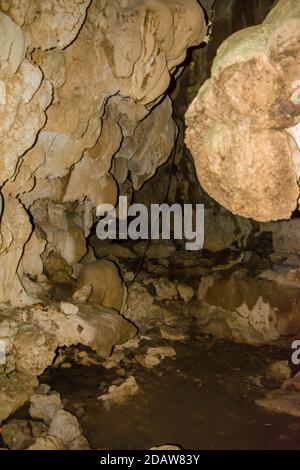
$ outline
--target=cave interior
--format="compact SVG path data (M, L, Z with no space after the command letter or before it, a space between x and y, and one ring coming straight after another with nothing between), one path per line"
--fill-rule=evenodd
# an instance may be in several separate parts
M0 0L0 450L223 450L300 450L300 236L299 197L300 169L300 0Z

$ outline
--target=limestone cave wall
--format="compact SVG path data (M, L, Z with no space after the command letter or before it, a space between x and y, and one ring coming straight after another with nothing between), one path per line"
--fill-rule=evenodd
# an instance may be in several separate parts
M93 223L96 206L101 203L116 203L119 184L123 183L129 173L135 189L139 188L169 156L178 132L172 116L172 103L167 93L172 77L176 76L180 64L185 60L187 48L199 44L207 33L203 10L196 0L92 0L50 0L46 2L39 0L1 0L0 5L0 184L1 189L0 302L9 302L14 305L27 304L37 301L47 281L43 273L52 262L67 264L71 272L86 253L86 239Z

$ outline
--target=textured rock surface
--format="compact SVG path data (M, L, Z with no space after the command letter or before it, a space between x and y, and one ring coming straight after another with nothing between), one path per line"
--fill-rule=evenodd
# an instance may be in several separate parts
M0 339L6 343L6 360L4 373L0 374L0 421L3 420L29 399L33 392L33 388L38 385L36 376L42 373L53 362L58 346L69 346L80 343L91 347L102 357L109 357L115 344L120 344L134 337L137 331L134 325L126 320L114 310L90 304L81 306L78 314L67 315L53 307L42 309L33 307L29 309L7 309L0 312ZM48 421L50 420L51 410L46 411L43 403L44 413L48 412ZM48 401L41 396L40 402ZM59 401L57 399L48 397L49 400ZM38 417L43 418L37 410Z
M300 107L292 99L295 90L294 85L299 78L300 50L299 46L300 16L299 1L280 0L268 16L262 25L245 29L233 35L222 44L214 61L211 79L205 82L189 109L186 118L188 127L186 141L194 157L198 178L204 189L221 204L235 214L261 221L266 221L290 218L292 213L296 208L299 195L299 142L295 136L297 131L289 131L298 124L300 119Z
M75 416L68 412L64 410L59 410L54 417L50 425L49 430L49 434L65 442L69 442L79 437L81 433L79 425L77 420Z
M4 374L5 373L0 374L0 422L1 422L23 405L27 401L29 397L33 392L34 387L37 387L38 383L36 377L31 374L24 372L15 371L8 375Z
M169 156L176 136L176 127L173 121L171 101L165 94L179 64L184 61L188 47L200 43L205 34L206 28L203 11L196 0L143 0L124 2L120 0L86 0L66 1L50 0L46 5L40 0L14 0L10 2L0 0L0 151L1 208L0 249L0 301L16 305L31 304L40 297L43 286L39 283L44 264L51 256L61 257L70 268L70 276L74 267L86 253L86 239L92 226L96 206L101 203L116 203L118 184L129 172L135 187L140 187Z
M9 449L21 450L25 449L30 450L57 450L70 449L85 450L90 449L88 443L82 433L77 418L69 412L62 409L63 407L59 394L55 392L49 392L50 387L42 383L30 398L29 416L34 420L26 420L14 419L7 422L2 428L2 433L3 441Z
M132 376L127 379L119 386L114 385L110 386L107 393L99 396L97 399L105 403L109 403L120 404L127 400L129 397L133 396L138 393L139 387L134 377Z
M86 286L91 286L91 295L87 300L116 310L121 311L124 304L126 294L126 290L120 277L117 266L109 260L101 260L83 266L79 274L78 281L78 286L81 291ZM73 294L73 298L76 300L78 291Z
M62 405L61 400L59 394L55 392L49 395L35 393L30 398L30 407L29 412L31 417L35 419L40 419L44 421L48 425L49 425L57 412L62 409Z
M277 340L281 335L286 336L298 333L300 329L299 304L300 300L300 292L298 287L283 287L272 281L266 280L264 275L254 277L250 270L242 269L236 269L203 277L200 283L198 291L198 298L200 302L200 307L196 313L200 328L207 333L211 333L218 337L233 339L239 342L244 342L252 344L263 344Z

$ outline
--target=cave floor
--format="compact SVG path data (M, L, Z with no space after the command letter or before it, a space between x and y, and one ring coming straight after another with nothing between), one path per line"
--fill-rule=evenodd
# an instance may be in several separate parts
M187 341L166 341L160 337L157 331L151 330L149 338L141 340L138 350L125 349L125 357L118 367L126 370L127 377L133 375L139 386L139 392L124 403L107 406L101 401L97 401L98 396L105 393L114 380L122 381L117 373L118 368L106 369L102 366L83 366L75 363L69 368L49 368L41 378L41 382L48 383L52 388L60 393L66 408L78 416L85 435L93 449L126 450L148 449L154 446L170 443L179 445L185 449L300 449L300 418L282 414L268 412L255 404L255 400L261 398L278 384L266 378L266 367L273 361L285 358L285 351L281 348L268 346L255 347L217 340L209 336L198 334L192 326L188 332ZM149 346L164 346L172 346L176 351L176 357L163 359L160 364L152 369L146 369L134 361L134 354L143 354Z

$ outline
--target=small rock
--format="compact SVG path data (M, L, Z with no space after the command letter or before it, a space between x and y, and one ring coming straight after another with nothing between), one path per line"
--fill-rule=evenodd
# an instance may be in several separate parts
M115 351L122 351L125 349L137 349L142 338L137 335L135 338L129 340L123 344L121 345L116 345L115 347Z
M59 439L65 443L72 441L76 438L81 435L80 427L78 421L76 417L70 413L64 410L59 410L56 414L53 419L49 428L49 435L53 436Z
M172 357L176 356L176 352L174 348L170 346L161 346L157 347L149 347L147 350L147 355L158 356L162 359L166 357Z
M103 366L107 369L109 369L117 367L119 364L124 358L124 354L121 352L114 352L103 364Z
M146 368L150 369L158 365L161 361L163 359L166 357L173 357L176 355L176 351L172 347L168 346L162 346L160 347L149 347L147 350L147 354L145 355L136 355L135 358L136 362Z
M90 355L85 351L79 351L76 355L74 359L75 359L76 363L78 363L84 366L86 366L99 365L100 361L100 360L95 358Z
M62 363L60 367L63 369L68 369L72 368L72 364L68 362L63 362L65 363Z
M79 311L79 307L69 302L60 302L60 309L64 314L69 315L77 315Z
M33 394L30 399L30 404L29 413L31 417L43 420L47 425L49 425L57 412L63 408L60 396L58 393L55 392L49 395Z
M110 386L108 390L108 393L100 396L96 399L103 401L107 401L119 404L123 403L128 398L134 395L138 392L139 388L138 384L133 376L131 376L122 384L118 386L114 385Z
M267 369L267 374L268 378L283 380L289 379L291 376L291 369L290 369L288 361L281 360L283 361L276 361L270 364Z
M124 281L129 283L133 281L135 276L135 275L136 274L131 271L126 271L122 273Z
M135 358L136 362L143 367L148 368L146 369L151 369L156 366L160 363L160 359L156 356L150 355L136 355Z
M191 301L194 296L194 291L192 287L186 284L180 283L181 284L177 284L177 288L179 295L184 302L188 302Z
M53 368L57 368L61 366L61 364L63 364L66 359L67 356L64 354L60 352L53 363L51 367Z
M183 341L187 339L188 338L187 335L186 335L179 330L166 326L162 326L160 329L160 331L162 338L172 341Z
M125 378L127 374L127 372L125 368L118 368L116 372L120 377Z

